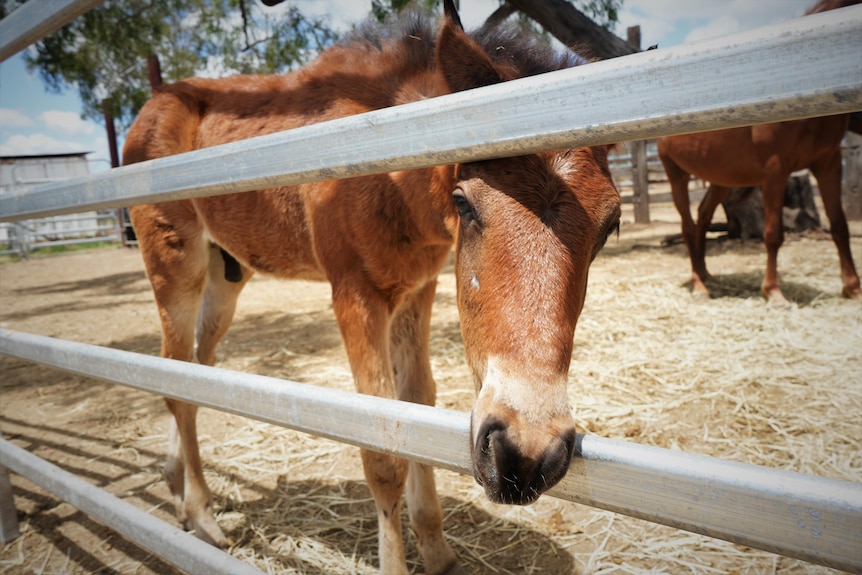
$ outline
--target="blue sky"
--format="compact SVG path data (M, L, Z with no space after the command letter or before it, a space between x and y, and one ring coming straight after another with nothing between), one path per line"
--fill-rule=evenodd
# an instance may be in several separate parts
M91 152L88 156L91 172L109 169L109 157L104 126L80 118L82 107L75 88L70 87L60 94L49 93L36 73L27 72L21 53L0 64L0 156L50 153ZM812 0L624 0L616 33L624 38L628 26L640 24L643 46L657 44L664 47L745 30L801 16ZM331 16L338 26L345 27L363 17L370 9L370 0L296 0L295 2L304 12ZM467 28L478 25L499 5L498 0L461 0L461 16ZM33 0L47 3L53 0Z

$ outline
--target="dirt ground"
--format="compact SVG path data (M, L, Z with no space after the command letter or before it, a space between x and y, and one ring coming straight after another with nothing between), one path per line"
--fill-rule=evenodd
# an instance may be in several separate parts
M672 208L657 206L650 226L626 223L592 266L587 303L577 329L569 395L579 428L602 435L862 483L862 302L842 300L836 253L827 233L789 236L778 265L790 308L768 309L758 293L766 256L759 242L711 242L707 263L715 276L711 301L695 301L689 295L687 255L683 246L662 247L661 239L678 231ZM376 519L356 448L207 409L199 417L203 455L220 522L237 544L229 552L269 573L376 573ZM530 506L515 508L490 504L470 477L437 471L447 536L470 573L602 574L611 573L833 573L829 569L547 497ZM168 416L161 399L139 391L77 377L10 358L0 358L0 427L4 437L176 526L162 470ZM154 355L159 351L158 320L138 252L117 247L0 265L0 322L1 327ZM242 296L234 325L220 348L219 366L344 389L352 385L325 285L255 277ZM11 475L22 534L0 550L0 574L103 573L170 574L178 571L15 474ZM463 361L451 264L441 275L432 329L432 364L439 387L438 405L469 412L473 398L472 382ZM857 264L862 264L862 223L854 222L852 247ZM408 532L408 556L414 573L422 570L415 543Z

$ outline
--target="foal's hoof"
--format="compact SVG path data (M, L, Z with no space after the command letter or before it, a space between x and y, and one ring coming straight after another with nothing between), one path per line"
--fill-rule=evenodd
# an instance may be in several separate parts
M212 516L205 516L194 519L190 519L185 522L185 528L192 533L198 538L208 543L221 549L226 549L236 545L233 540L225 536L221 528Z

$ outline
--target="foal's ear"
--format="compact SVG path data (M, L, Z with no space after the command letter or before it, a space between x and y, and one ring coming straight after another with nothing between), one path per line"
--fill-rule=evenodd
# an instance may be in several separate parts
M454 2L454 0L444 0L444 14L446 18L462 30L464 29Z
M444 7L446 16L439 34L436 50L436 67L442 75L451 92L456 92L498 83L505 79L482 48L464 32L458 15L451 0L445 0Z

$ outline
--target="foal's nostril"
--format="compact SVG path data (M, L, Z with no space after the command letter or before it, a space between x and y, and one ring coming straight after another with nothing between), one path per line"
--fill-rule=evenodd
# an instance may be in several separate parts
M565 476L567 472L575 450L576 436L575 432L572 430L561 435L558 440L551 445L546 451L542 458L538 476L539 487L542 491L546 490L555 484Z
M487 496L493 501L512 504L528 504L536 500L541 494L554 485L566 474L575 448L575 434L573 430L551 439L542 452L533 454L524 453L517 434L513 435L510 428L498 420L490 419L483 423L476 436L473 452L473 463L475 479L485 488Z
M498 420L488 418L481 426L475 436L476 440L473 446L473 472L477 482L484 487L489 499L496 502L523 505L531 503L565 476L575 449L575 431L571 430L549 440L544 449L538 453L524 452L524 436L513 432L511 428Z
M488 453L492 448L491 443L494 437L504 433L507 427L501 422L495 419L491 419L484 422L479 431L475 447L477 452Z

